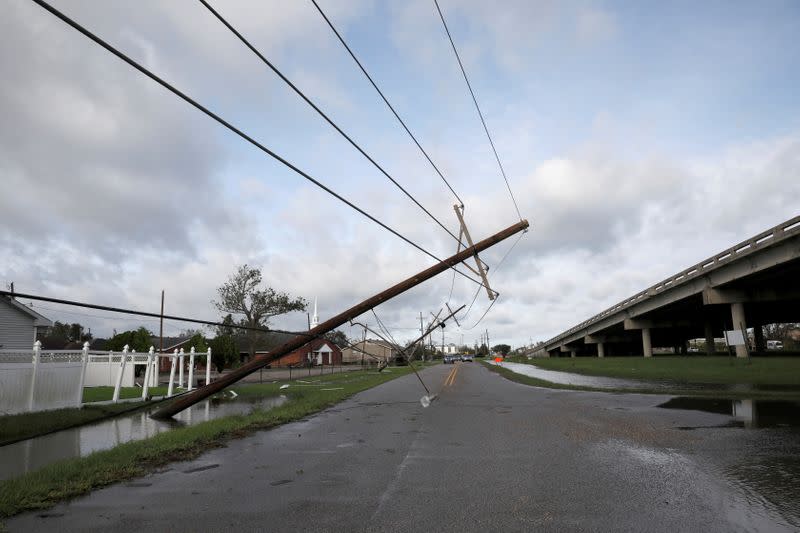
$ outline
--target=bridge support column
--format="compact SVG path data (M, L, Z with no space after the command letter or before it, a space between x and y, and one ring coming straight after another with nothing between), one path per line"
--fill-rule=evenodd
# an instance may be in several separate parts
M705 322L705 331L706 355L712 355L716 353L714 333L713 327L710 322Z
M746 330L747 326L745 316L744 304L740 302L731 303L731 312L733 329L737 331L742 330L746 337ZM744 345L736 345L735 348L737 358L746 358L748 355L747 347ZM748 340L745 337L745 342Z
M570 356L571 358L575 358L577 354L577 351L573 349L573 350L570 351Z
M605 355L604 343L603 342L599 342L598 344L597 342L597 354L599 358L603 358Z
M644 357L652 357L652 348L651 339L650 328L644 328L640 331L642 332L642 337L643 353Z
M760 322L756 322L751 325L754 329L755 352L766 352L766 344L763 332L763 326Z

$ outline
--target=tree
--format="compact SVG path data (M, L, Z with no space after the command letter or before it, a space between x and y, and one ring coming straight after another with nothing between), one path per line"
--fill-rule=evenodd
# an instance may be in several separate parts
M492 351L501 353L504 356L508 355L508 354L511 350L511 346L506 344L499 344L492 347Z
M240 356L239 349L235 340L231 335L219 335L209 341L209 344L212 350L212 362L217 368L220 373L224 368L232 366L238 362Z
M189 348L194 347L196 353L206 352L208 348L207 341L200 331L199 331L194 334L186 344Z
M307 304L306 300L301 297L295 298L284 292L279 292L270 287L260 288L262 277L260 269L251 268L246 264L238 267L225 283L217 289L219 300L212 302L220 311L241 316L239 323L247 327L268 329L270 318L294 311L305 311ZM257 343L265 336L257 331L247 330L246 337L249 353L252 358L255 354Z
M346 348L350 343L346 336L342 331L338 330L334 330L325 334L324 337L335 344L340 348Z
M481 356L489 355L488 354L489 351L487 345L484 343L479 346L478 351L476 355Z
M123 350L125 345L128 345L130 350L135 350L138 352L147 352L151 346L151 341L152 333L142 326L135 330L131 330L116 334L112 338L108 340L106 346L109 350L118 351Z

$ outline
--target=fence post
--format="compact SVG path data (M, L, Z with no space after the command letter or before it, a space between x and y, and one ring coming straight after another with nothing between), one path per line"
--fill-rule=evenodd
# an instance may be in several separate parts
M129 346L126 344L123 349L123 351L121 354L121 359L120 364L118 368L118 373L115 388L112 399L113 403L117 403L119 399L122 382L128 354Z
M212 351L210 347L209 347L207 351L206 368L206 374L205 383L207 386L210 382L210 371L212 355Z
M41 343L38 339L33 345L32 364L32 372L29 391L28 406L28 411L33 411L35 399L35 390L38 370L41 354Z
M187 388L189 391L193 390L194 369L195 357L195 348L193 345L190 350L189 367L188 380L187 384Z
M149 386L152 372L152 364L154 353L154 348L155 347L151 346L148 353L145 373L144 377L143 384L142 400L146 400L148 395L149 390Z
M174 384L176 365L178 357L178 351L179 350L175 349L171 357L171 365L169 383L168 388L167 397L171 397L173 394Z
M152 383L151 384L152 387L159 387L160 363L160 359L161 355L159 353L155 353L154 356L152 373L151 374Z
M178 388L184 388L184 350L185 349L181 348L179 354L179 377Z
M82 405L83 393L85 382L85 376L89 358L89 342L87 341L83 344L81 364L81 371L78 388L76 402L76 406L79 407Z

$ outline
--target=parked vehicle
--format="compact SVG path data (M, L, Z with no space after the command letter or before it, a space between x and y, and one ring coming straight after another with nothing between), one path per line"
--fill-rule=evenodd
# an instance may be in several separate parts
M782 341L774 340L768 340L767 343L767 349L770 350L783 350L783 345Z

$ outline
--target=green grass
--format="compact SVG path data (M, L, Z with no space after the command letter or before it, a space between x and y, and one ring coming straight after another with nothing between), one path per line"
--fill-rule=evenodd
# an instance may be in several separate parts
M67 428L85 424L138 407L139 404L126 403L109 405L86 406L82 408L69 408L47 411L0 416L0 446L28 438Z
M748 360L722 356L646 357L567 358L545 358L519 361L545 369L571 372L588 375L633 379L656 380L668 380L687 383L774 385L800 385L800 358L753 358Z
M289 396L289 401L281 406L268 410L257 410L250 414L227 417L169 431L145 440L131 442L81 458L70 459L49 465L37 471L0 483L0 517L7 517L26 511L49 507L59 501L75 497L115 482L140 476L170 462L190 460L212 447L222 446L229 439L244 436L252 432L296 420L331 406L357 393L409 373L410 367L392 368L390 373L358 372L311 377L315 382L308 384L298 383L295 379L285 391L278 389L282 383L232 386L240 396L270 396L280 392Z
M110 401L113 397L114 387L110 386L101 386L97 387L88 387L84 388L83 402L88 403L102 401ZM142 387L122 387L120 390L120 398L123 399L137 398L141 397L142 391ZM150 387L148 391L150 396L163 396L167 394L168 387L164 386L158 387ZM179 391L176 386L175 391Z
M672 396L710 397L732 399L777 400L800 400L800 391L762 390L722 390L714 388L704 390L695 388L688 389L680 387L680 383L676 381L675 387L647 387L645 382L642 388L604 388L563 384L555 383L517 373L507 368L486 362L482 362L486 368L512 381L527 385L553 389L615 393L654 394ZM571 371L568 367L551 368L556 370ZM613 376L610 374L590 374L594 375ZM638 376L616 376L612 377L640 377ZM523 362L513 360L509 359L510 362ZM532 364L526 359L525 363Z

